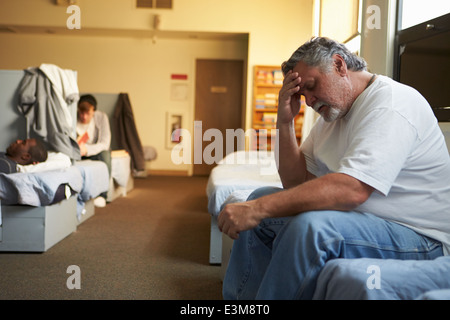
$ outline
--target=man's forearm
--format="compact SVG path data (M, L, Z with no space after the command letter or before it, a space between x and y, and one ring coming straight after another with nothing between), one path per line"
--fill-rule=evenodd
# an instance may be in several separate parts
M290 124L277 124L278 134L278 154L275 155L278 167L278 171L284 188L289 188L298 185L306 180L306 162L299 149L297 142L295 131L294 120Z
M235 203L226 205L219 215L218 220L219 229L233 239L237 239L240 232L253 228L259 224L263 219L269 218L286 217L300 214L307 211L330 210L346 211L353 210L368 199L373 190L371 187L350 176L339 173L333 173L314 179L289 189L255 199L240 203Z
M259 208L263 208L264 215L262 218L291 216L302 212L320 210L330 210L349 211L354 209L367 200L370 195L373 191L373 188L348 175L337 173L333 173L307 182L287 190L271 195L257 199Z

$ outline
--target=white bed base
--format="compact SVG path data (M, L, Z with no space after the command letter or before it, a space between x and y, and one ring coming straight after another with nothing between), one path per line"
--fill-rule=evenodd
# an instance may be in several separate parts
M120 197L125 197L134 187L134 179L131 173L127 182L126 186L122 186L117 183L113 178L111 179L109 189L107 195L107 202L111 202Z
M222 238L222 234L218 228L217 219L221 206L225 203L244 202L252 191L260 187L269 186L281 187L281 183L278 174L273 153L254 151L238 151L228 155L212 170L208 180L207 188L208 206L208 211L211 215L210 236L210 245L209 262L214 265L223 263L223 255Z
M76 209L77 201L75 196L50 206L38 207L18 205L16 206L1 205L2 223L0 227L0 251L19 252L44 252L75 231L79 222L76 216Z
M96 214L95 213L94 199L91 199L84 203L84 209L79 217L77 217L78 223L78 225L82 224L84 222Z
M122 196L125 197L134 187L134 180L133 176L131 172L131 158L129 154L124 150L113 150L111 153L111 176L110 180L109 189L107 193L107 201L111 202L117 198Z
M221 264L222 260L222 234L219 229L218 226L217 217L212 215L211 215L210 238L210 246L209 263L213 265L217 264Z

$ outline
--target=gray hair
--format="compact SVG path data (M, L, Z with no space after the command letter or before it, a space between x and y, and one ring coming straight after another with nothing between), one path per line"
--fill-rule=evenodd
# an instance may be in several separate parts
M298 48L287 61L283 62L282 66L282 70L284 74L293 69L299 61L302 61L309 66L314 67L318 67L321 71L326 72L330 71L332 66L333 55L337 54L342 57L346 64L348 69L352 71L363 71L367 70L367 64L365 60L353 53L344 45L331 39L324 37L313 37L313 38Z

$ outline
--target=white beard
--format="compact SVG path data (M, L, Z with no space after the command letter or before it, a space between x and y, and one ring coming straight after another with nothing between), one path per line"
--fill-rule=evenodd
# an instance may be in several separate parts
M313 107L314 110L321 115L326 122L331 122L336 120L341 116L342 112L338 108L329 106L324 103L325 102L320 101L316 103L315 103ZM326 105L328 108L329 109L328 114L325 114L325 112L319 112L319 109L324 105Z

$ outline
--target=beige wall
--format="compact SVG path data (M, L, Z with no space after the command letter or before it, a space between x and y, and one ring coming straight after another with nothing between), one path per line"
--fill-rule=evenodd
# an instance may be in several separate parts
M188 123L192 125L194 110L195 60L199 58L230 59L241 59L247 63L246 128L250 126L253 65L262 64L279 65L302 43L312 36L313 0L174 0L173 10L135 9L135 0L78 0L77 4L81 10L81 33L76 30L66 30L66 20L71 15L66 13L66 6L55 6L53 0L0 0L0 25L17 27L18 33L0 32L0 69L21 69L46 63L52 63L64 68L77 70L79 89L83 92L115 93L122 92L129 93L136 120L136 124L143 144L154 146L158 153L158 158L148 166L153 170L179 170L191 172L191 165L175 165L171 162L170 150L165 147L165 122L166 112L183 110L186 114ZM232 39L198 39L157 37L155 43L152 38L154 14L159 14L161 18L161 31L206 32L248 34ZM184 101L173 101L170 96L170 87L173 82L169 76L174 73L188 74L188 98ZM34 31L48 26L55 34ZM110 34L99 36L99 30ZM33 28L26 28L29 32L21 32L24 26ZM121 34L128 29L128 34Z

